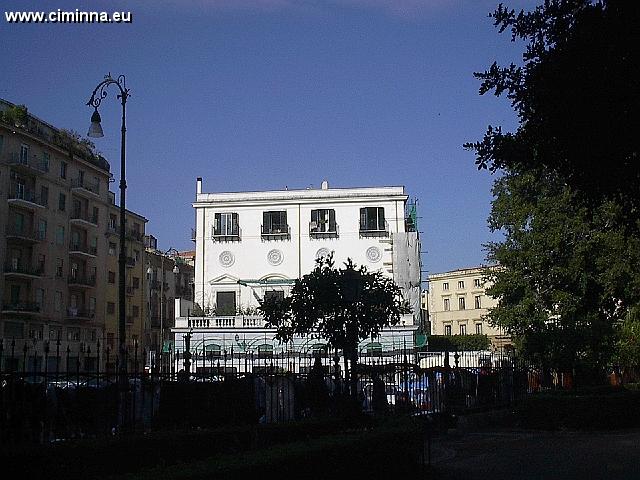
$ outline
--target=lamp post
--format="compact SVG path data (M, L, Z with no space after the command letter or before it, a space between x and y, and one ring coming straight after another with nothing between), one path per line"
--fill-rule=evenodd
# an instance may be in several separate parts
M126 251L125 245L126 187L125 163L126 157L126 103L129 96L129 90L126 86L125 76L121 75L114 79L109 72L95 88L87 104L95 109L91 117L91 124L87 135L90 137L99 138L104 136L101 124L101 119L98 109L103 99L107 97L107 88L114 84L120 93L117 95L122 107L121 131L120 174L120 186L119 253L118 261L119 269L118 294L119 306L118 330L120 359L119 366L120 381L124 383L127 370L126 353L126 324L125 285Z
M159 311L160 317L160 373L164 371L163 353L164 341L164 312L163 308L164 304L164 261L166 256L170 254L178 255L179 251L171 247L165 251L159 251L161 258L161 268L160 291L160 297L159 301L160 305ZM174 275L178 275L179 271L178 265L174 263L174 267L172 271ZM151 276L152 274L152 269L150 265L147 270L147 274Z

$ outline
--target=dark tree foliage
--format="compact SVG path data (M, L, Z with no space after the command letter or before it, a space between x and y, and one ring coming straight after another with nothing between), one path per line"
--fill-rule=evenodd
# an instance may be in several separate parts
M296 280L290 295L283 299L269 298L265 299L260 308L268 326L277 328L276 338L286 343L296 336L304 336L310 334L318 334L334 349L342 350L346 358L350 360L352 368L357 364L358 344L361 340L377 337L384 327L396 325L400 322L403 314L410 313L410 309L402 297L401 289L389 278L378 272L369 272L365 266L357 267L349 258L343 269L336 268L331 255L317 260L314 270L301 278Z
M474 74L481 80L480 94L492 91L498 96L506 93L519 117L520 125L515 133L504 133L500 127L489 127L482 141L465 145L476 151L478 168L488 168L493 171L521 166L525 168L544 166L560 173L570 185L598 204L604 198L617 200L624 208L627 216L640 217L640 162L638 138L640 127L640 1L547 0L532 12L516 12L500 5L491 16L500 31L510 30L513 38L527 41L522 66L499 67L495 62L486 72Z
M526 45L522 65L499 66L495 63L475 76L481 80L480 94L490 93L507 96L519 118L517 131L506 133L491 125L481 141L464 145L475 151L477 168L502 173L494 184L490 228L505 233L504 241L488 244L489 258L502 266L486 273L493 284L488 293L499 298L499 305L490 312L490 320L512 334L520 351L548 366L570 368L587 365L601 367L615 357L617 327L628 311L640 302L640 170L637 139L640 128L640 2L573 0L547 0L533 11L517 13L501 4L491 16L500 32L510 30L513 40L523 40Z

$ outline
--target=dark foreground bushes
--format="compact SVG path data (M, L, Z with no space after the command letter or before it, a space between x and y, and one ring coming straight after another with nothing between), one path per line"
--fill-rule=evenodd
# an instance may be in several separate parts
M525 428L550 429L602 430L640 427L640 392L620 388L615 390L574 393L570 392L550 393L542 393L523 398L516 410L520 425Z

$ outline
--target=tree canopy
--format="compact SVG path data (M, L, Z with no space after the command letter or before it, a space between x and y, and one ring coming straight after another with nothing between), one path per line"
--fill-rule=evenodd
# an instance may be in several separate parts
M475 76L481 80L480 93L506 94L520 120L516 132L503 132L500 127L489 126L481 141L464 145L475 151L477 167L501 174L494 183L492 208L489 220L491 230L504 232L504 240L488 244L488 258L503 267L486 272L493 285L487 292L500 300L489 316L490 321L512 333L520 350L543 363L566 368L586 363L601 367L614 357L621 319L640 301L640 189L640 167L637 138L640 114L639 2L572 0L547 0L533 11L516 13L501 4L491 16L501 33L509 28L512 40L520 39L526 42L522 65L497 66L497 62Z
M384 327L400 324L402 315L411 311L402 297L401 289L389 278L377 271L371 272L364 266L357 267L349 258L342 269L336 269L332 255L317 260L315 268L309 273L296 280L290 295L281 300L275 297L266 298L260 307L268 326L277 328L276 337L283 342L290 341L293 337L315 333L323 337L331 347L349 352L357 349L358 342L365 339L378 336Z

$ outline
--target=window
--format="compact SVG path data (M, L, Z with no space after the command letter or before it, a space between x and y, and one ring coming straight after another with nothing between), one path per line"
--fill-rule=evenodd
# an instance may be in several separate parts
M360 231L367 232L367 231L374 232L386 231L386 227L384 209L383 207L365 207L360 209Z
M140 279L137 277L133 277L132 285L134 289L138 289L139 287Z
M63 274L64 260L60 258L57 258L56 261L56 277L60 277L59 278L63 277Z
M92 210L92 223L96 224L96 226L99 222L98 223L99 215L99 208L94 206Z
M442 285L442 288L444 291L448 291L449 289L449 284L448 282L444 282Z
M38 222L38 239L42 240L46 239L47 224L46 220L42 219L41 218Z
M480 309L481 307L481 296L475 296L474 299L474 305L475 309Z
M451 335L452 331L452 329L451 325L445 325L444 328L444 334L447 335Z
M108 255L113 256L117 255L116 254L116 244L111 242L109 242L108 249Z
M117 227L117 216L113 214L110 214L109 217L109 228L113 230L115 230Z
M21 145L20 156L20 162L24 164L28 164L29 154L29 146L23 144Z
M67 328L67 340L70 341L76 342L80 341L80 328L74 327L71 327Z
M91 297L90 296L88 306L89 304L89 311L93 313L94 312L96 311L96 299L95 297Z
M62 292L57 290L54 294L54 311L59 312L62 310Z
M111 271L108 271L108 283L115 284L115 272Z
M41 288L37 288L35 291L35 303L40 307L38 308L42 309L44 305L45 295L45 290Z
M481 279L474 279L474 287L479 288L481 287Z
M41 186L41 205L46 206L48 206L48 197L49 191L48 187L44 186Z
M14 221L15 229L17 233L22 233L24 232L25 224L25 216L21 213L16 212L14 217Z
M266 291L264 295L264 300L275 300L280 301L284 299L284 291L270 290L272 291Z
M444 312L445 311L449 311L450 309L450 300L449 298L445 298L443 301Z
M458 281L458 289L464 289L464 281Z
M216 315L236 315L236 292L217 292L216 297Z
M59 201L58 210L61 211L65 211L66 207L66 196L64 193L60 193L59 196Z
M214 218L213 235L214 237L235 236L239 236L239 230L238 213L216 213Z
M287 211L265 211L263 214L262 235L286 235L289 233L287 221Z
M114 333L110 333L112 332L108 333L107 334L107 342L108 348L113 349L115 344L114 339L115 341L115 338Z
M459 306L459 310L465 310L465 299L464 297L460 297L458 298Z
M28 339L42 340L44 336L44 330L42 325L29 325L28 334Z
M64 226L57 226L56 231L56 244L59 245L64 245L65 231L65 230Z
M62 161L60 165L60 178L65 179L67 178L67 163L63 161Z
M46 264L46 256L43 254L38 254L38 261L37 265L38 269L41 273L44 273Z
M460 335L466 335L466 324L461 324L460 323L459 328Z
M325 233L337 233L337 227L335 217L335 209L317 209L311 211L310 233L314 233L318 234Z
M115 314L115 303L113 302L107 302L107 314Z
M134 259L137 263L140 259L140 251L135 249L134 248L133 252Z
M478 334L482 334L482 323L476 323L475 326L475 333Z
M50 163L50 154L47 152L43 152L42 161L42 166L41 164L42 169L45 173L49 171Z

